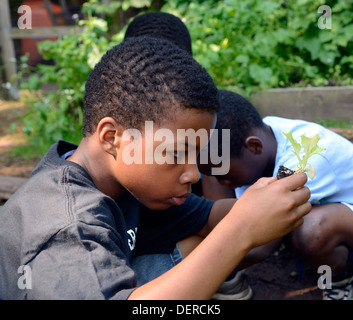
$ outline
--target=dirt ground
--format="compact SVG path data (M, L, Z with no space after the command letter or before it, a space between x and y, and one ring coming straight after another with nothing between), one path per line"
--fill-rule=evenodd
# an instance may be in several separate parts
M320 276L317 272L301 261L292 253L287 249L282 249L276 251L273 255L264 261L250 267L246 270L250 285L254 293L253 300L322 300L322 291L318 288L317 283Z
M317 286L319 275L315 270L310 269L307 265L302 263L287 249L280 249L265 261L257 264L247 269L247 273L249 281L254 293L253 300L321 300L322 292ZM24 115L27 108L23 102L11 102L0 100L0 175L24 177L29 177L30 173L40 159L26 159L20 156L13 156L12 149L17 145L26 144L25 136L21 129L20 120ZM342 130L335 129L338 133L343 135L353 142L353 128ZM17 123L17 127L12 131L10 129L13 123Z
M11 102L0 99L0 175L24 177L28 177L39 159L30 159L19 156L14 156L12 151L15 146L26 144L26 135L23 133L20 120L25 114L28 108L22 101L11 101Z

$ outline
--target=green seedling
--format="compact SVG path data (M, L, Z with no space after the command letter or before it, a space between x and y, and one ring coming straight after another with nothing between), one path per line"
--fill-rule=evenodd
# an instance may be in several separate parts
M317 144L320 139L320 135L316 135L312 137L305 136L305 134L301 135L301 143L298 143L293 137L291 132L286 133L282 132L288 139L292 145L294 150L293 151L297 157L299 161L299 165L294 169L295 173L302 172L306 173L311 180L315 177L316 173L315 169L308 161L310 157L323 151L327 149L321 148Z

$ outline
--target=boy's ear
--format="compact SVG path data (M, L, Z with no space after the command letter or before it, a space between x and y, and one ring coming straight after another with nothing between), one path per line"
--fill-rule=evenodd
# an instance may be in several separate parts
M99 121L97 128L98 138L101 145L104 150L115 157L117 154L117 150L120 146L121 142L121 138L123 133L123 129L121 125L116 122L113 118L109 117L105 117Z
M244 143L245 147L255 154L261 154L263 150L263 143L261 139L259 137L255 136L250 136L248 137L247 137Z

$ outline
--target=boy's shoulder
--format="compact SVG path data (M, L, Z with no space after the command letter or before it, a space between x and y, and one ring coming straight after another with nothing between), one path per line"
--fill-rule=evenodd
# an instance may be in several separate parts
M69 164L65 159L65 154L76 149L77 149L77 145L64 141L60 140L51 146L48 151L39 162L32 172L30 177L32 177L38 173L42 173L46 169L53 170L58 169Z
M277 142L284 142L290 146L289 140L285 137L282 133L292 132L294 139L299 140L302 134L311 137L318 134L320 136L320 140L318 144L326 148L330 145L332 150L333 146L338 147L343 145L349 149L353 149L353 144L342 136L323 126L317 123L304 120L300 119L290 119L279 117L271 116L263 118L263 122L272 128L273 131L276 138Z
M54 219L61 219L69 223L76 221L80 221L85 223L111 226L115 226L115 215L121 215L121 209L118 202L101 192L96 186L87 171L74 162L65 160L65 154L75 150L78 146L64 141L59 141L52 146L33 171L30 178L23 186L24 190L20 190L18 197L21 203L31 203L38 208L42 209L46 207L52 208L49 212L39 211L50 216ZM130 196L122 202L124 204L130 201ZM95 214L98 212L102 214Z
M264 118L263 117L263 122L271 127L275 130L283 129L285 132L292 131L296 131L309 128L312 127L321 126L315 123L300 119L292 119L274 116L268 116Z
M291 148L291 145L289 141L284 135L283 133L292 132L293 138L299 141L301 136L304 135L311 137L318 135L320 136L320 140L318 144L323 147L327 149L328 145L337 145L337 143L340 145L344 145L350 149L353 145L349 141L343 137L317 123L304 120L300 119L289 119L280 117L271 116L263 118L263 122L271 127L277 141L280 145L284 144Z
M31 176L15 193L5 204L3 208L4 213L0 219L0 224L3 219L9 222L17 219L18 229L22 228L27 231L26 235L33 240L29 242L46 241L43 237L49 238L57 232L71 224L82 223L99 226L115 230L117 219L124 219L121 210L115 201L98 190L88 173L81 167L73 162L67 161L59 156L71 149L77 146L61 141L52 146L33 171Z

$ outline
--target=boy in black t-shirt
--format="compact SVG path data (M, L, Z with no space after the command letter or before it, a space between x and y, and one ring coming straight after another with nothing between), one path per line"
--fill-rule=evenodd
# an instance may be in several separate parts
M125 39L138 36L160 38L171 42L192 55L192 44L190 34L186 26L181 19L171 14L164 12L148 12L135 17L128 26L125 33ZM133 261L132 266L137 275L138 285L146 283L157 277L170 269L182 260L181 250L190 250L203 240L193 234L192 236L176 242L174 248L171 244L168 253L164 250L153 253L144 254L140 254L139 245L141 241L137 241L137 246L134 252L135 256ZM211 298L214 300L247 300L252 298L252 290L248 282L246 275L242 272L232 273L220 287L216 294ZM192 193L201 196L203 195L201 179L192 185ZM149 230L149 235L143 239L159 239L154 237L155 233L152 228L141 228L139 235L143 234L143 230ZM151 215L146 215L142 215L140 223L142 226L145 222L155 226L156 224L150 223L151 219ZM204 214L207 218L209 212L205 210ZM157 220L161 218L157 215Z
M0 211L0 299L9 299L209 299L244 257L249 250L284 235L300 225L312 206L307 202L311 194L305 186L306 175L300 174L278 181L274 178L261 179L245 192L238 202L229 199L212 202L190 195L191 184L199 179L196 158L208 139L187 139L179 133L188 130L208 136L215 123L218 106L217 89L207 72L188 54L168 41L138 37L126 40L106 53L92 71L86 84L83 137L78 147L61 141L52 147L34 171L31 178L19 189ZM161 251L180 239L196 233L205 239L189 255L183 254L183 260L167 272L146 284L136 287L136 277L131 265L133 251L138 248L141 253Z

